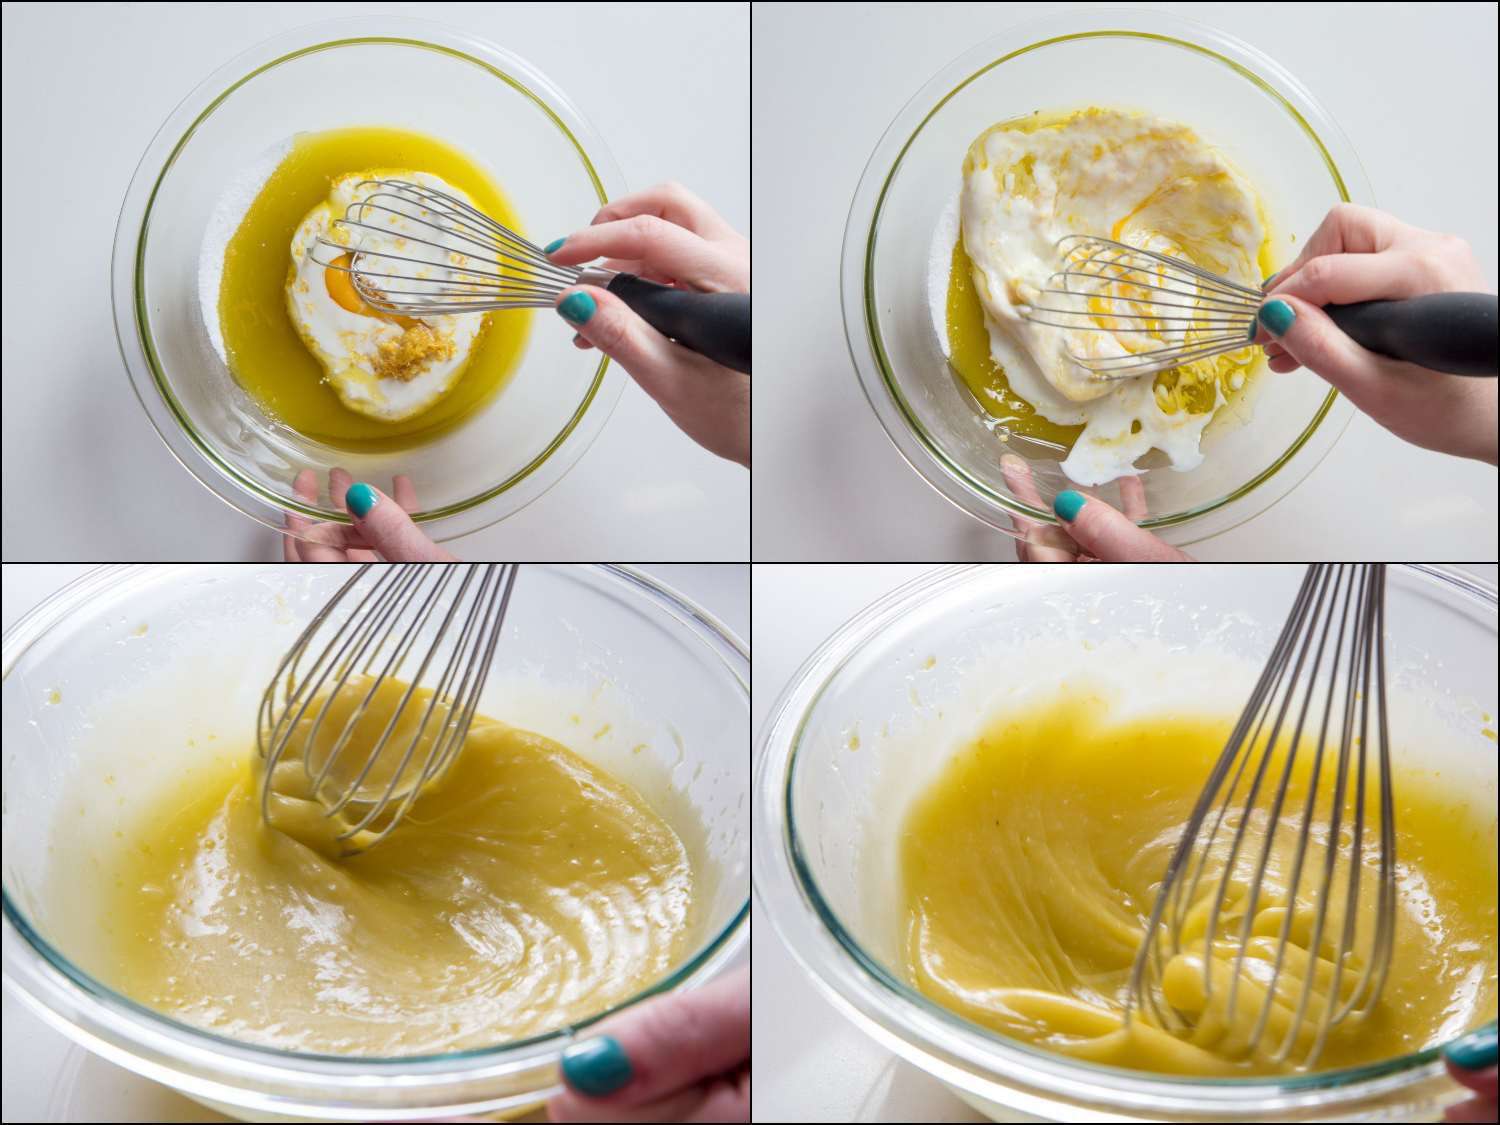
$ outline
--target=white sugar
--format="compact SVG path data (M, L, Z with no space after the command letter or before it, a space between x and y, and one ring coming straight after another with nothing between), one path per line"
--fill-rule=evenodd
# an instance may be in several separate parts
M934 233L929 256L928 283L928 297L934 327L944 355L949 356L949 343L947 327L947 300L952 267L953 252L960 234L960 218L959 199L956 195L949 203L939 219Z

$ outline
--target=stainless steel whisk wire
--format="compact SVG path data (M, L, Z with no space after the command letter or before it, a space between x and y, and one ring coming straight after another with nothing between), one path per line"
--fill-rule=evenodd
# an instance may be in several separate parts
M349 242L348 246L321 235L309 252L312 263L347 275L363 304L377 313L417 319L549 307L570 287L583 284L605 289L668 339L730 369L748 374L751 370L753 326L749 293L665 284L606 267L557 265L542 248L456 196L405 179L362 180L356 187L375 191L351 204L333 225ZM393 235L400 240L392 249L384 249ZM378 242L364 234L386 235Z
M580 283L607 285L615 271L559 265L550 261L543 250L525 237L449 193L406 181L370 180L358 186L379 185L379 190L352 204L334 225L345 229L390 234L390 228L366 221L374 211L419 224L450 239L448 243L410 236L405 240L437 251L437 259L343 245L320 235L314 246L333 253L329 262L313 255L316 264L350 274L356 289L369 306L385 312L416 316L472 313L498 309L549 308L561 290ZM441 278L389 271L404 266L443 268ZM466 257L480 259L458 266L451 262L452 241L471 248ZM396 288L375 282L413 283L419 288ZM350 254L349 265L337 265L337 258ZM413 215L412 204L422 211Z
M444 770L461 749L491 667L516 578L516 564L365 564L322 606L280 662L263 696L258 714L257 746L266 763L261 796L262 817L269 819L273 771L291 747L292 735L311 712L312 720L301 748L304 767L327 816L336 818L357 799L371 806L338 836L346 841L367 830L375 834L350 852L365 850L386 837L400 822L426 783ZM406 689L359 772L340 793L325 795L330 773L382 683L389 679L405 680ZM427 685L429 670L436 674L419 726L400 757L398 768L377 800L357 796L418 691ZM316 772L308 756L340 692L357 692L363 695ZM434 718L439 724L414 783L405 784L413 756ZM319 635L333 624L346 600L352 605L304 672L301 664ZM367 688L350 685L352 675L371 678Z
M1070 234L1055 243L1062 265L1037 292L1046 304L1021 302L1015 307L1024 320L1045 326L1094 334L1154 336L1163 346L1137 350L1121 345L1124 355L1100 356L1070 352L1069 358L1101 380L1125 379L1160 372L1252 346L1258 312L1267 292L1212 272L1189 261L1103 237ZM1323 305L1323 310L1338 328L1369 351L1443 372L1478 377L1494 377L1500 364L1499 309L1495 294L1443 292L1405 298Z
M1246 831L1289 716L1293 716L1279 781L1267 812L1267 834L1250 879L1229 980L1223 1026L1231 1029L1264 878L1319 679L1327 671L1316 744L1271 971L1257 1019L1241 1050L1251 1054L1261 1045L1273 1006L1282 998L1280 986L1315 814L1329 730L1338 712L1338 758L1329 813L1331 820L1307 952L1310 960L1286 1034L1270 1056L1277 1063L1289 1058L1308 1013L1331 900L1354 743L1360 747L1354 777L1352 838L1343 919L1326 999L1303 1065L1314 1065L1332 1029L1347 1018L1365 1015L1380 996L1389 968L1394 942L1396 848L1385 686L1384 615L1385 567L1378 564L1351 566L1320 564L1310 567L1271 655L1172 853L1131 972L1125 1015L1127 1026L1137 1009L1148 1010L1163 1028L1180 1033L1193 1023L1169 1004L1161 988L1167 958L1183 951L1182 928L1235 795L1258 744L1261 748L1202 936L1204 1011L1213 995L1213 951L1218 919L1237 873ZM1342 976L1358 945L1357 905L1363 864L1370 753L1378 754L1380 877L1369 953L1346 1000L1341 1000ZM1198 838L1222 787L1223 797L1206 840ZM1298 682L1306 684L1298 705Z
M1122 356L1101 357L1073 356L1074 360L1103 379L1131 378L1249 347L1248 333L1264 293L1237 283L1184 260L1091 235L1064 236L1057 244L1064 267L1051 275L1040 293L1065 298L1106 297L1112 304L1123 302L1140 311L1101 311L1032 304L1019 307L1027 321L1063 329L1151 335L1166 325L1178 326L1186 333L1181 343ZM1121 285L1152 295L1136 296L1109 291Z

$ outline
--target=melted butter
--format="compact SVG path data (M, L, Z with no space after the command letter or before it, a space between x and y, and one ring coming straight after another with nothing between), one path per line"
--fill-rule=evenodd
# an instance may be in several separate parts
M119 852L115 902L104 912L110 984L151 1008L231 1038L320 1053L390 1056L480 1047L541 1033L598 1014L664 977L683 956L693 908L693 872L682 842L634 790L547 738L476 715L464 748L447 771L422 788L406 820L384 842L362 854L340 859L334 826L313 802L299 761L276 778L275 829L261 820L259 779L249 751L163 799ZM384 728L404 685L387 684L352 731L350 764L368 760L372 734ZM316 752L328 752L338 735L323 731ZM391 770L379 759L368 783ZM343 730L337 714L326 726Z
M1083 429L1083 425L1061 425L1050 421L1011 388L1003 368L992 353L983 307L974 286L972 268L961 238L954 244L946 307L950 367L983 408L997 423L995 430L1003 440L1010 440L1018 453L1032 452L1033 456L1046 457L1050 447L1054 460L1067 453Z
M905 969L927 996L978 1024L1059 1053L1115 1066L1188 1075L1243 1075L1290 1072L1294 1066L1243 1052L1248 1022L1259 1016L1260 968L1252 958L1232 1027L1222 1020L1230 963L1224 946L1214 945L1216 997L1193 1036L1178 1038L1138 1014L1128 1028L1121 1022L1128 976L1168 856L1232 724L1168 717L1112 725L1098 700L1070 698L996 724L960 752L914 805L903 828L901 859L906 924ZM1396 775L1398 894L1394 955L1382 997L1367 1019L1342 1023L1331 1034L1318 1068L1331 1069L1392 1058L1448 1039L1496 1015L1496 827L1492 810L1480 815L1463 795L1409 770ZM1273 851L1265 898L1254 922L1258 950L1275 941L1285 903L1288 855L1280 847ZM1200 959L1188 954L1169 961L1164 986L1170 1001L1185 1010L1203 1010ZM1299 910L1286 972L1305 977L1311 935ZM1313 1012L1332 987L1327 960L1313 959ZM1287 1023L1285 1005L1277 1005L1265 1043L1275 1047ZM1253 819L1246 836L1253 849L1264 839L1265 822ZM1368 935L1372 900L1361 895L1361 933ZM1298 901L1305 902L1310 884L1305 873ZM1229 912L1236 934L1241 915ZM1346 971L1340 993L1353 983Z

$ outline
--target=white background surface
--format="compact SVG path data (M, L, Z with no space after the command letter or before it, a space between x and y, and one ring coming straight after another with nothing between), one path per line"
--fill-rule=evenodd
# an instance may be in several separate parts
M754 1120L758 1122L881 1121L985 1121L937 1081L868 1038L824 1000L783 947L755 897L752 904ZM812 651L854 614L889 591L931 569L928 565L755 565L752 579L753 678L756 688L752 709L757 738L766 716L788 681ZM1492 586L1497 580L1497 567L1487 565L1464 568Z
M217 1121L225 1119L157 1084L107 1063L44 1024L6 990L3 999L3 1038L0 1042L0 1121ZM646 566L641 569L709 611L748 644L749 638L749 567L743 564ZM83 565L8 565L0 569L0 629L6 629L37 602L91 568Z
M1011 540L954 509L907 466L890 443L859 387L846 347L839 301L839 258L847 212L862 171L883 131L910 97L955 56L1015 23L1047 12L1101 6L1076 4L848 4L756 3L752 15L754 198L761 235L756 247L756 270L766 281L756 299L758 381L755 392L754 556L757 560L1014 558ZM1460 233L1472 244L1494 288L1497 259L1496 5L1492 4L1137 4L1133 7L1167 10L1220 27L1272 56L1307 85L1352 139L1381 206L1415 225ZM1416 449L1359 415L1327 458L1289 497L1247 524L1189 549L1203 559L1493 559L1496 555L1496 473L1493 468Z
M745 4L244 4L95 5L6 3L3 12L3 556L10 560L258 559L279 557L278 537L220 502L172 459L135 398L118 352L111 318L108 267L118 213L129 179L149 141L173 107L208 73L241 51L285 29L337 16L395 13L455 25L525 57L564 90L605 139L632 190L675 178L701 194L740 231L749 234L748 17ZM597 441L563 480L531 506L500 524L448 544L464 558L745 560L749 555L749 479L745 470L700 450L630 381L616 411Z

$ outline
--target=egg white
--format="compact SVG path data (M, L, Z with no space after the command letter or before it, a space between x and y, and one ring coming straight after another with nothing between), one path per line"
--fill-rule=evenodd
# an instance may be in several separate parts
M466 367L485 324L485 313L446 314L419 318L445 343L446 354L432 354L410 379L381 373L381 345L400 341L407 328L377 315L373 309L355 312L338 303L329 292L325 267L310 254L320 236L352 250L392 252L412 257L439 256L435 252L409 246L408 238L418 237L456 247L458 243L402 217L370 208L362 220L380 229L355 231L333 225L353 204L367 198L379 189L361 181L386 178L411 180L473 204L465 193L432 174L409 170L378 169L347 175L335 180L328 199L313 207L293 236L287 292L288 310L301 339L325 369L327 380L347 408L385 421L400 421L424 412L454 388ZM403 266L402 271L430 277L441 266ZM325 263L331 259L326 246L316 253ZM460 266L469 259L459 256L453 260Z

